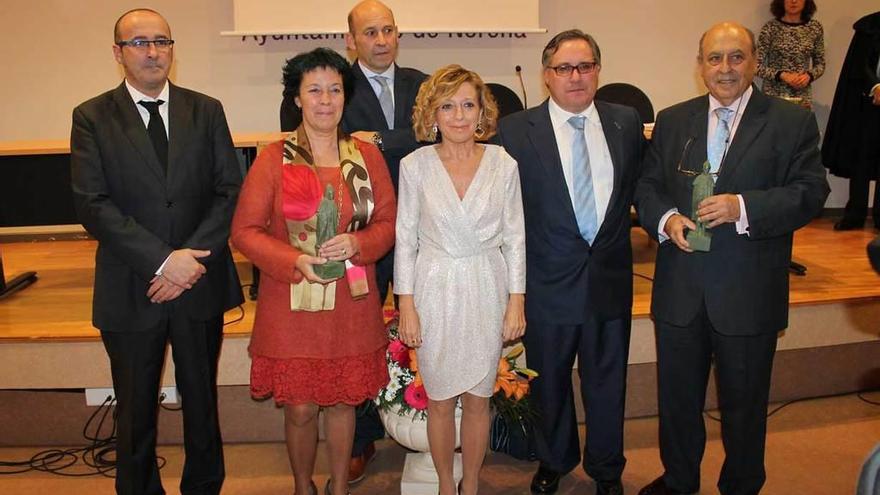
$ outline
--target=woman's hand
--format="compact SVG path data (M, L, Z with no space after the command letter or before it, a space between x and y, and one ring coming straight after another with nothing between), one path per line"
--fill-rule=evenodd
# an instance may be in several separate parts
M327 259L323 257L318 257L302 254L296 260L295 265L296 269L302 273L304 278L310 282L325 284L333 281L331 280L326 280L319 277L314 273L313 265L320 265L326 263Z
M399 295L398 301L399 311L399 316L398 333L402 342L410 348L417 348L421 346L422 342L419 317L415 308L412 295Z
M507 306L505 312L502 333L503 341L507 343L515 340L521 338L524 334L526 326L526 322L524 314L524 294L510 294Z
M793 88L798 89L802 89L809 85L810 81L810 78L808 74L804 72L796 73L798 72L791 72L785 71L780 75L780 79L787 84Z
M358 239L353 235L348 233L344 233L335 236L327 241L319 248L318 255L332 261L344 261L354 256L359 253L359 244Z

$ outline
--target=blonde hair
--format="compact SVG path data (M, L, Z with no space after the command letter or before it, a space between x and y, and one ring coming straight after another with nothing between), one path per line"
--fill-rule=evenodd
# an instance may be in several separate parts
M455 94L463 84L468 83L472 84L476 90L481 110L481 118L477 126L482 128L482 133L475 133L476 140L486 140L494 135L497 127L498 113L497 105L490 91L479 75L458 65L453 64L439 69L422 84L417 95L412 118L416 139L420 141L436 141L437 136L433 129L436 122L436 113L442 102Z

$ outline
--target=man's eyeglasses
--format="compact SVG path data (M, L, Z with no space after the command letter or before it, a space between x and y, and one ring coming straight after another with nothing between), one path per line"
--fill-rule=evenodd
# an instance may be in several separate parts
M591 73L599 66L598 62L581 62L575 66L568 64L564 64L557 66L548 66L547 68L553 70L557 76L564 77L570 76L575 69L580 74L587 74Z
M139 50L147 50L151 44L158 50L169 50L174 44L174 39L158 39L154 40L140 39L135 39L133 40L123 40L116 42L117 46L123 47L127 46Z

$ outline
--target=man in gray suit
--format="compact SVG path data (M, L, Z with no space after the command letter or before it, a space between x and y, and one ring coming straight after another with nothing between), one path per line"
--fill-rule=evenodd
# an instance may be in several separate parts
M155 452L159 389L167 342L172 342L176 383L182 397L186 459L179 490L185 494L219 494L225 476L217 407L216 372L222 338L223 312L243 302L239 281L228 245L229 227L242 178L222 106L216 99L171 84L167 77L173 61L173 42L169 25L158 12L138 8L123 14L115 24L113 52L125 75L125 81L116 88L83 103L74 110L71 140L71 177L76 211L81 222L97 243L92 324L99 328L109 358L117 401L116 492L123 494L163 494Z
M710 366L714 358L722 420L722 436L726 457L717 486L722 494L757 494L765 481L764 450L768 396L777 332L787 327L789 275L793 233L820 213L829 190L818 149L818 127L811 112L780 99L765 96L752 85L756 67L754 35L738 23L719 23L708 30L700 40L698 64L709 93L660 111L635 197L641 224L659 242L652 297L652 313L656 326L660 427L660 453L666 473L641 490L640 495L699 492L700 464L706 440L702 414ZM714 194L692 207L693 181L708 160L715 181ZM694 213L712 234L709 252L694 252L685 235L695 229Z

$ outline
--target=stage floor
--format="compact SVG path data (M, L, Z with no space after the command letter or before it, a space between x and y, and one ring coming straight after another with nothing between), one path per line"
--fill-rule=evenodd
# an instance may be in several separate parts
M0 342L45 341L92 341L100 337L91 324L91 305L95 242L87 240L65 241L13 242L0 244L0 248L7 279L29 269L38 272L38 282L24 290L0 301ZM792 306L841 302L880 296L880 284L867 259L865 246L877 234L873 229L839 232L832 231L832 219L818 219L796 233L793 254L794 260L808 267L807 277L791 276L791 302ZM632 229L632 240L634 255L634 320L649 317L651 284L650 279L653 275L656 246L641 229ZM242 310L234 309L226 314L226 321L241 320L224 327L227 336L248 336L252 327L255 303L247 300ZM235 257L242 283L250 283L252 265L241 255L236 253Z

